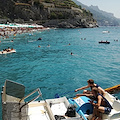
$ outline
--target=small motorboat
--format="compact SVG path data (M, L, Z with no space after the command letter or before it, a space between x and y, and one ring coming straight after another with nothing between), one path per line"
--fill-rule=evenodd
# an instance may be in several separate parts
M0 51L0 54L7 54L12 53L16 53L16 50L14 48L13 50L7 51Z
M89 101L91 99L85 96L84 96L66 99L68 98L64 97L49 99L44 100L42 97L42 94L39 88L38 88L26 96L24 96L25 92L25 86L21 84L8 80L6 80L3 89L2 87L2 92L1 96L2 100L2 120L59 120L55 118L57 117L58 119L60 116L61 120L90 120L92 116L93 110L93 108L92 103L91 105ZM120 118L120 102L119 98L118 100L113 96L107 92L106 93L105 98L108 100L113 109L111 111L109 115L105 114L103 114L103 119L101 120L119 120ZM75 116L66 116L66 114L70 105L74 105L75 107ZM39 99L42 98L42 100ZM25 101L28 100L30 101Z
M102 33L110 33L110 31L102 31Z
M106 41L99 41L99 43L110 44L110 42Z
M38 38L38 40L42 40L42 38Z

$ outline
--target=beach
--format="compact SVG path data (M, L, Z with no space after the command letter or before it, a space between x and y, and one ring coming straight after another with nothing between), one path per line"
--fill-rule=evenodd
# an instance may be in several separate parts
M41 31L50 29L48 28L43 27L45 26L35 24L31 25L25 24L0 24L0 38L5 39L10 37L8 36L13 36L11 35L16 36L17 34L30 33L37 31Z

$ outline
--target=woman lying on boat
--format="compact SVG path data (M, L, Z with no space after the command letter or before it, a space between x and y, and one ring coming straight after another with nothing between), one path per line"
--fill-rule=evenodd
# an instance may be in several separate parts
M75 92L79 91L80 90L87 89L88 88L92 88L90 89L92 90L93 87L95 87L99 89L100 93L104 96L105 96L105 92L99 85L94 83L94 80L90 79L87 81L88 85L86 86L84 86L75 90ZM90 91L90 90L84 90L83 93L84 94L76 94L76 96L85 96L90 97L88 96L93 96L92 91Z
M10 52L16 49L11 48L11 50L8 46L8 49L4 49L0 52L5 53Z
M97 102L90 101L90 102L93 106L93 115L91 120L102 120L102 114L109 114L111 111L112 107L109 102L108 102L106 98L103 98L105 97L101 94L99 92L98 88L94 87L92 90L93 95L96 101Z

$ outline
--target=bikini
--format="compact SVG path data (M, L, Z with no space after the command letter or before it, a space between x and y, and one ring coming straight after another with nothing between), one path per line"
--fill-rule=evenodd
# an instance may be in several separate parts
M94 87L98 88L99 86L97 83L96 86L91 86L90 85L91 91L93 87Z

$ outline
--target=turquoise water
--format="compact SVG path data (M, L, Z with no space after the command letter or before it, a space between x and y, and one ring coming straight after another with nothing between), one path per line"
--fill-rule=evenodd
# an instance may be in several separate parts
M40 87L43 94L43 98L54 98L55 93L63 93L68 91L72 91L79 87L86 85L88 79L93 79L97 83L104 89L115 85L120 84L120 27L99 27L101 28L78 29L54 29L47 31L39 32L34 32L33 35L28 34L17 35L15 39L11 36L9 39L1 40L0 46L0 50L4 49L8 47L13 47L17 52L12 54L0 55L0 87L2 87L6 79L12 80L24 84L26 87L26 95L35 89ZM100 44L97 42L102 40L105 41L107 40L111 42L110 44ZM67 97L71 97L75 95L75 93L67 94ZM110 31L110 33L103 34L104 29ZM39 41L36 41L39 37L43 39ZM120 98L120 94L114 94L119 98ZM14 43L9 41L13 39ZM119 41L113 41L117 39ZM42 47L38 47L39 44ZM0 114L1 112L1 106L0 108ZM70 54L72 51L73 55ZM50 47L46 46L50 45Z

